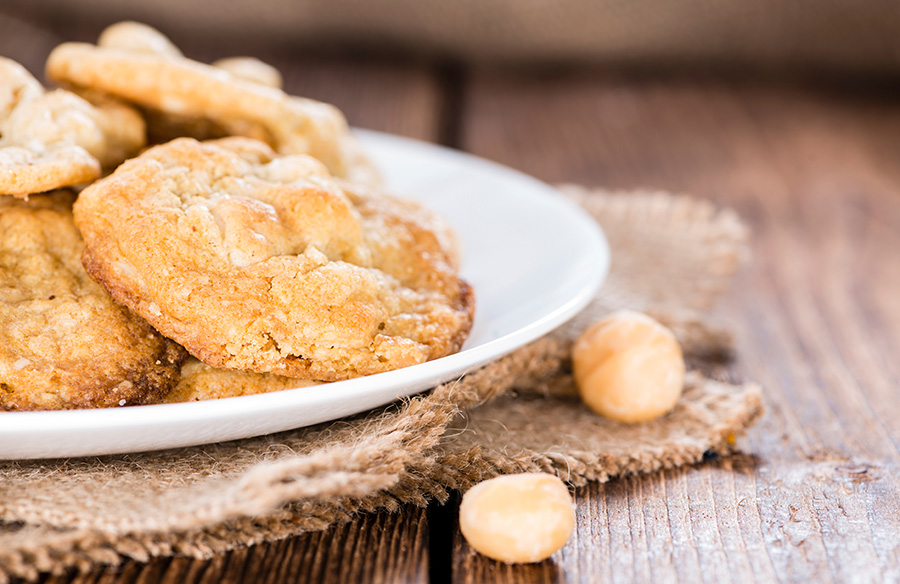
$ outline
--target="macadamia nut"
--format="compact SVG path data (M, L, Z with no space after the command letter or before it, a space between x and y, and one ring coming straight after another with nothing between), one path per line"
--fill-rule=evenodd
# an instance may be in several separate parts
M575 379L581 396L586 405L599 414L619 422L634 423L648 421L659 417L673 409L682 393L685 373L685 365L680 345L670 330L645 314L632 311L619 311L592 325L582 333L573 348L573 366Z
M467 492L463 498L459 512L460 529L464 537L475 550L488 557L510 563L526 563L542 561L563 547L573 532L575 524L574 503L565 484L555 475L544 473L525 473L498 477L480 483Z

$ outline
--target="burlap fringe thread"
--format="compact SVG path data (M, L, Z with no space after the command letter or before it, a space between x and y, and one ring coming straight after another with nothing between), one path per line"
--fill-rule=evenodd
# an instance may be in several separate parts
M756 385L729 385L691 373L684 396L674 412L655 422L634 426L619 425L589 413L576 399L568 361L570 342L587 323L616 308L629 307L650 312L674 329L689 356L727 355L732 349L728 329L710 324L706 311L726 288L745 253L747 233L735 214L689 198L657 193L611 194L563 186L563 190L603 225L614 252L611 273L597 300L568 325L480 369L427 393L363 416L281 434L233 442L152 453L97 458L0 463L0 584L14 577L34 579L42 572L89 569L129 558L144 562L153 556L181 554L202 558L237 547L282 538L347 520L355 513L446 500L450 490L461 490L497 474L540 470L556 473L571 484L699 462L709 452L728 454L735 448L735 439L762 414L761 390Z

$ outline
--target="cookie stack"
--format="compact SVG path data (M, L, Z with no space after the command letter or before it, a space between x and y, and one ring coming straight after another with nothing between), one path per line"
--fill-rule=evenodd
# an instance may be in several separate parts
M381 192L378 175L335 107L283 93L279 72L252 58L229 59L208 65L187 59L162 33L128 21L106 29L96 45L69 43L56 47L47 63L47 76L66 88L48 92L17 63L0 58L0 409L21 410L102 407L197 400L272 391L372 374L420 363L458 351L471 328L474 305L472 289L460 279L452 232L431 211Z

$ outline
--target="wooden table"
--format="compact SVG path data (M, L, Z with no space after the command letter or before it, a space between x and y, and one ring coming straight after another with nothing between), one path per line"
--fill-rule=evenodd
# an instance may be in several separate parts
M900 167L900 85L857 80L805 82L680 75L593 71L515 72L363 58L317 58L256 51L283 70L289 91L338 104L353 124L445 144L515 167L549 182L571 182L614 189L650 188L689 193L735 208L752 227L754 259L719 312L735 325L739 356L726 373L759 381L766 388L767 415L745 440L746 454L697 466L590 485L577 491L578 531L563 551L542 564L511 567L478 557L462 540L455 524L456 504L362 517L327 531L233 552L205 562L175 557L93 573L46 578L48 582L293 582L593 582L900 581ZM0 53L21 60L35 71L62 35L8 18L0 21ZM202 47L189 53L202 59L225 56L220 50Z

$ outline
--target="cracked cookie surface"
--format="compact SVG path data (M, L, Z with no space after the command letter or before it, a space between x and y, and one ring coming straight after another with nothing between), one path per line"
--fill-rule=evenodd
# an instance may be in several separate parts
M313 100L289 95L280 89L280 75L263 64L249 65L248 59L220 61L218 67L185 58L170 40L151 27L133 22L123 22L111 26L101 34L97 45L82 43L65 43L54 49L47 62L47 74L51 79L78 89L99 91L141 106L148 110L151 134L158 125L171 126L162 130L163 134L177 133L197 138L244 136L263 140L281 154L308 154L322 161L333 175L366 184L377 184L380 180L376 169L362 151L356 138L350 134L343 114L333 106Z
M130 107L105 99L93 104L74 94L64 90L47 91L22 66L12 60L0 57L0 194L22 197L62 187L83 184L99 177L103 168L114 166L145 145L145 127L142 117Z
M334 180L317 160L301 155L279 157L266 144L242 137L203 143L185 137L150 149L83 191L75 207L75 219L85 238L84 267L117 298L204 362L216 367L274 373L285 376L330 381L387 371L458 352L471 327L474 308L472 289L458 278L453 236L438 216L415 204Z
M164 399L163 403L174 403L200 401L261 394L319 385L316 381L299 379L270 374L214 368L190 356L182 366L180 379L177 385Z
M0 198L0 410L38 410L107 407L151 403L163 398L178 380L180 364L185 355L184 350L159 334L146 322L127 308L115 302L105 290L88 276L81 264L82 240L73 222L71 207L74 194L65 192L32 196L28 202L10 198Z

